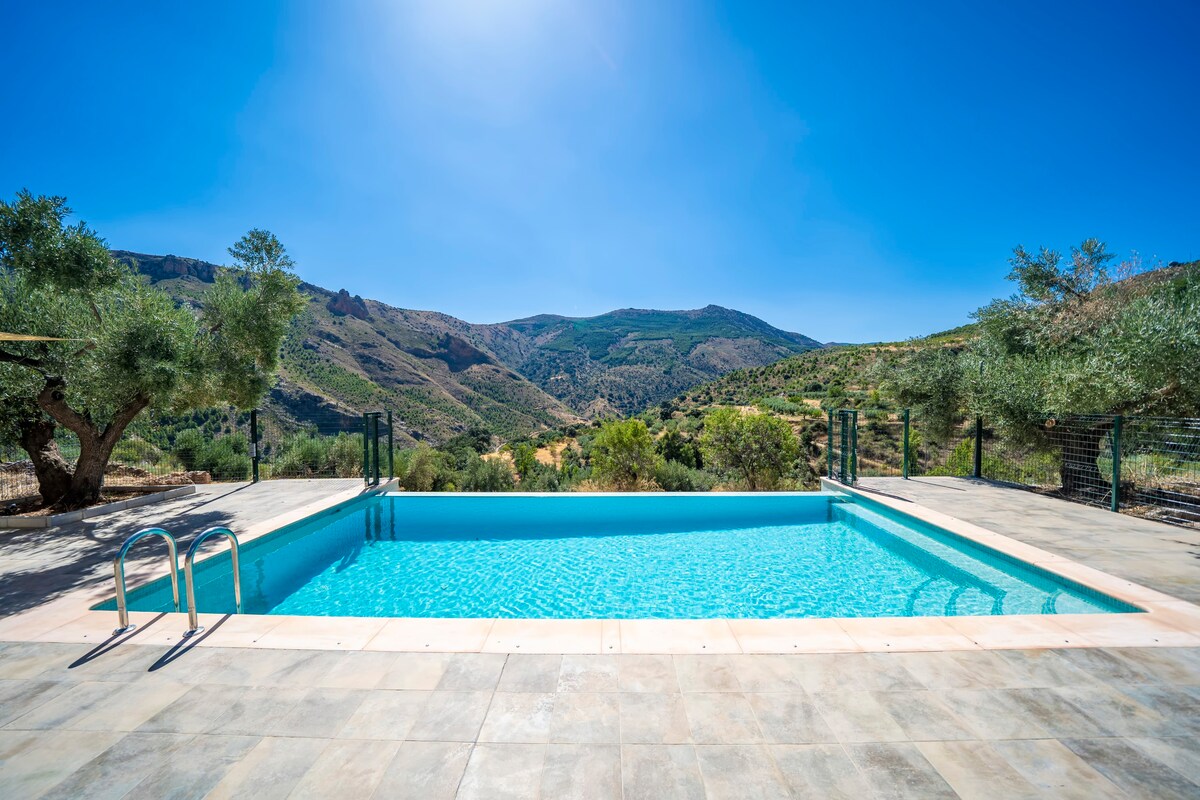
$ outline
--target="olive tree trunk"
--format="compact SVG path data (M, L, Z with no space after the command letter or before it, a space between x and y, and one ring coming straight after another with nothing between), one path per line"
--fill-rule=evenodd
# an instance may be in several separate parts
M93 422L89 415L80 413L68 405L65 394L65 382L60 378L49 378L37 398L38 406L56 421L76 434L80 444L80 455L73 469L66 475L69 480L63 491L63 476L51 457L43 458L43 465L49 482L42 494L43 501L59 510L69 510L86 507L97 502L103 485L104 473L113 449L130 423L151 402L148 396L139 394L118 409L108 424L102 429ZM66 463L58 453L57 446L51 441L52 452L64 468ZM34 460L36 472L39 461L32 451L26 448ZM41 423L50 427L52 437L54 427L53 423ZM42 482L42 473L38 472L40 487Z
M68 494L71 486L72 475L70 466L61 454L55 440L56 424L48 420L31 420L20 424L19 443L28 454L33 465L39 492L45 504L53 504Z
M1098 423L1093 420L1067 419L1052 429L1052 437L1061 454L1060 479L1063 493L1069 495L1077 495L1107 491L1109 482L1100 471L1098 461L1101 454L1101 444L1112 427L1111 419Z

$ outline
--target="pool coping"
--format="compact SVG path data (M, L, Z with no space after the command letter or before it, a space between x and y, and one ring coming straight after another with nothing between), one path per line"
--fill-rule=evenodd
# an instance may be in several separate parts
M100 583L0 621L0 641L91 643L101 647L126 643L178 647L235 647L328 650L568 654L771 654L934 651L1084 647L1200 646L1200 607L915 503L822 480L822 491L861 497L1038 567L1050 573L1140 608L1142 612L1078 614L883 618L634 620L391 618L199 614L204 633L185 640L186 613L130 612L137 629L114 636L115 612L90 610L90 606L111 596L111 586ZM251 526L238 536L247 542L311 516L334 511L362 497L394 490L394 482L365 490L347 490ZM137 585L165 576L167 568L157 560L128 577ZM228 547L213 548L208 558Z

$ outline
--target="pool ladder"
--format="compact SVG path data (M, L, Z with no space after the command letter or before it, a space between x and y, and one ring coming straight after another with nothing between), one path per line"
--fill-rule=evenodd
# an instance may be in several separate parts
M132 545L144 538L152 536L161 536L167 541L174 608L175 612L180 612L180 598L178 572L178 550L176 538L163 528L153 527L140 530L124 542L113 562L119 627L112 633L118 635L135 629L137 624L130 624L127 605L124 560ZM240 547L236 536L228 527L214 527L204 531L193 540L186 554L184 569L189 627L183 636L190 637L204 630L198 623L198 613L196 607L193 568L196 555L204 541L214 536L224 536L229 538L236 613L243 613L239 563Z

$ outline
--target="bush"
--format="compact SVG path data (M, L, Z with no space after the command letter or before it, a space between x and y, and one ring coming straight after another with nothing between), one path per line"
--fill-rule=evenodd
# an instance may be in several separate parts
M362 477L362 434L351 434L340 433L330 445L329 450L328 460L333 469L334 473L337 477ZM385 457L381 453L381 458Z
M128 465L156 465L162 461L165 454L156 446L139 437L128 437L119 441L111 453L110 462Z
M247 438L243 434L237 433L212 439L207 438L199 429L182 430L176 437L173 453L188 471L207 471L215 481L226 481L246 480L250 477L251 463Z
M723 408L708 414L701 442L706 464L738 477L751 491L776 488L784 476L791 472L800 454L799 442L787 422L766 414L742 414L737 409Z
M287 437L281 445L279 453L273 460L272 473L273 477L312 477L319 476L362 477L363 440L361 434L340 433L335 437L324 437L317 434L302 432Z
M757 403L760 408L782 414L794 415L800 413L804 405L779 397L765 397Z
M656 467L654 477L656 482L664 491L673 492L684 492L707 491L711 490L713 483L712 476L702 470L692 469L676 461L665 461Z
M469 461L461 479L461 487L462 491L481 492L496 492L511 491L514 487L514 477L512 471L506 462L500 459L484 459L477 456Z
M448 482L447 477L442 475L437 453L429 446L423 444L414 449L402 451L396 461L398 483L404 490L425 492L432 491Z
M594 477L601 483L623 491L634 490L640 481L652 477L656 461L654 442L645 423L639 419L606 421L593 441L591 456Z

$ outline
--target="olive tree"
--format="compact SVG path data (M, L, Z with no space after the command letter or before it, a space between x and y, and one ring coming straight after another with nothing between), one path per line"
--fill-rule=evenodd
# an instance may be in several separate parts
M793 469L800 454L800 445L789 424L785 421L765 413L744 414L734 408L721 408L705 416L701 445L705 463L719 470L734 474L752 491L777 488L782 478Z
M637 418L622 420L605 421L592 442L591 457L594 476L602 483L614 486L617 490L626 491L636 489L641 482L652 478L657 461L653 439L644 421Z
M6 341L0 348L0 436L17 443L30 455L44 503L63 509L85 506L98 499L108 458L128 425L147 408L178 412L228 402L242 408L252 407L268 389L277 366L279 346L290 320L304 305L284 247L267 231L252 230L229 250L236 267L222 271L197 310L178 304L127 266L114 260L102 239L82 222L68 226L70 211L63 197L36 197L24 190L11 202L0 201L0 331L45 338L41 341ZM64 458L54 437L60 425L78 436L81 451L73 465Z
M981 415L1008 437L1061 455L1060 479L1064 490L1071 493L1104 483L1096 461L1115 414L1192 416L1200 414L1200 261L1139 273L1131 264L1112 271L1112 256L1101 241L1089 238L1067 256L1045 248L1035 253L1015 248L1009 276L1019 287L1014 297L997 300L976 312L977 334L961 353L916 351L901 361L887 386L901 403L923 408L934 418L962 412Z

